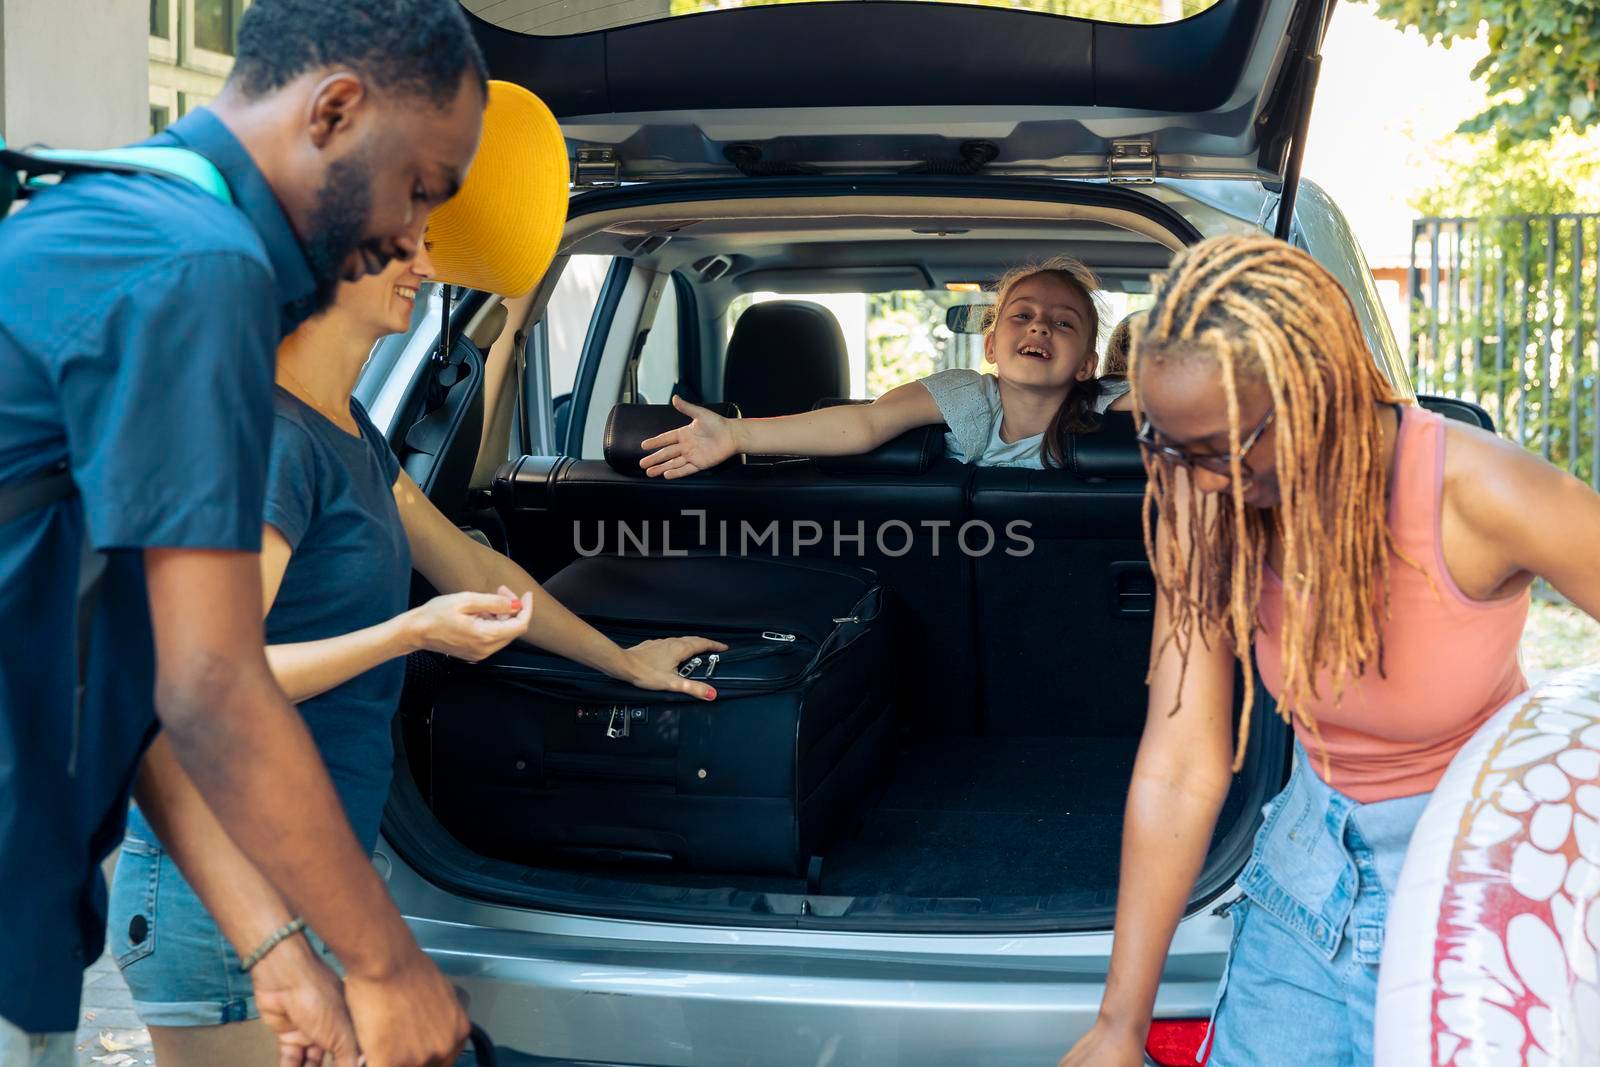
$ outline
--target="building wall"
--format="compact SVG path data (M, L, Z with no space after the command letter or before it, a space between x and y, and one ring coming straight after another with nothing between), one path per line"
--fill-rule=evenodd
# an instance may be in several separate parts
M144 41L147 30L143 5L125 0L0 0L0 133L12 145L46 144L59 147L103 148L127 143L145 136L148 125L146 106L148 71L144 52L129 43Z

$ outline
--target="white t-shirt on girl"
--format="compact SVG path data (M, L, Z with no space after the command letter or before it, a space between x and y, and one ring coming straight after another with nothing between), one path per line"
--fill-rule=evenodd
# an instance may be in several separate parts
M992 375L965 368L956 368L936 373L922 380L938 407L948 428L945 438L946 456L984 466L1043 469L1042 433L1009 442L1002 440L1000 433L1003 412L997 379Z
M1003 413L997 377L967 368L955 368L934 374L922 380L943 416L948 429L945 439L947 457L983 466L1044 469L1043 434L1036 434L1011 442L1003 440L1000 433ZM1101 412L1126 389L1114 391L1103 389L1095 405L1096 411Z

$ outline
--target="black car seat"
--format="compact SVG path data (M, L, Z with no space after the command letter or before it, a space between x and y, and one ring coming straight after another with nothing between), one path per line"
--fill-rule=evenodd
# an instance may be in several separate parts
M763 418L809 411L822 398L850 395L849 366L845 338L832 312L814 302L785 300L754 304L738 318L725 357L722 400L737 404L745 418Z

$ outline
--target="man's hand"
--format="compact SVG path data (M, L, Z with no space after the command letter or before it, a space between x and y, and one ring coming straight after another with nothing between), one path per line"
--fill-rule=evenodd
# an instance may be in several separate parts
M345 979L345 997L367 1067L453 1067L467 1039L470 1023L451 986L422 952L413 948L397 970L382 978L364 978L353 973Z
M301 1067L305 1064L321 1064L325 1067L357 1067L359 1056L355 1032L345 1006L343 992L339 979L317 956L303 936L295 936L274 947L250 971L260 1018L274 1032L279 1042L279 1067Z

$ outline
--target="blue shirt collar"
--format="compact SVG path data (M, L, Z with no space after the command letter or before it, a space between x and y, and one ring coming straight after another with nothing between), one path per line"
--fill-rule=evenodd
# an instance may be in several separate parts
M274 272L283 335L287 335L316 310L316 284L302 245L270 185L244 146L211 110L203 108L192 111L151 140L156 144L167 138L204 156L216 166L228 184L236 204L253 225L263 243Z

